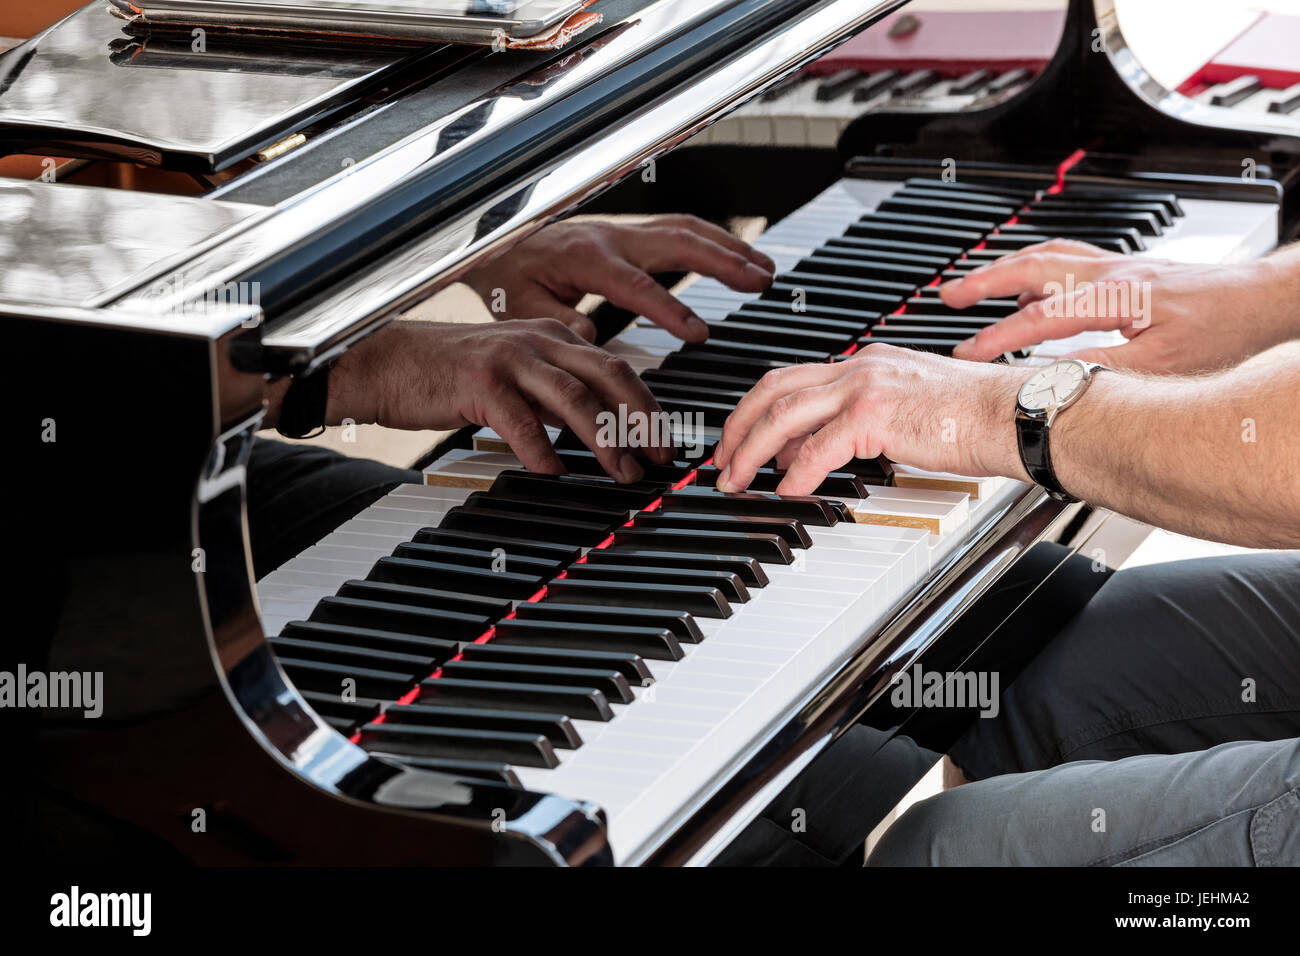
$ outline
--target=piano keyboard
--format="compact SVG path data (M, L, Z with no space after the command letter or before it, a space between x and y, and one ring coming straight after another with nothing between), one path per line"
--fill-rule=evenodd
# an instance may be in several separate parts
M555 440L569 477L528 474L487 429L467 448L430 465L424 485L402 485L258 583L264 627L288 677L325 719L369 750L409 764L594 802L605 809L618 862L637 862L814 693L820 681L866 642L963 542L1025 493L1020 482L934 474L878 461L851 461L806 499L771 495L780 474L765 470L749 494L718 494L707 457L647 467L643 481L622 487L598 475L594 456L561 432ZM688 346L641 320L609 344L641 373L666 409L702 414L706 449L738 397L771 366L838 357L879 339L948 353L956 341L1015 307L993 301L954 316L932 294L937 278L1066 226L1133 254L1225 260L1261 254L1276 241L1276 209L1271 206L1082 190L1041 196L970 184L844 180L768 231L757 244L778 263L777 283L762 296L742 296L708 280L692 285L682 298L713 327L708 342ZM1118 333L1047 343L1015 361L1040 362L1072 349L1115 341Z
M1210 85L1193 94L1193 98L1208 105L1226 107L1247 114L1269 114L1275 116L1290 116L1300 118L1300 83L1284 88L1266 86L1258 75L1244 74L1229 81Z
M957 112L987 108L1019 93L1036 75L1025 67L1005 70L980 69L948 78L931 69L900 70L884 69L869 71L849 67L826 76L800 72L701 133L693 143L762 145L835 148L849 123L868 113L880 111L919 112Z

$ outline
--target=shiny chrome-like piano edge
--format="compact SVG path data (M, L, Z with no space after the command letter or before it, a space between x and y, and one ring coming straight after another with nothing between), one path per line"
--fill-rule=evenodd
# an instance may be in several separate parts
M468 210L433 228L427 235L329 290L287 317L276 317L263 340L272 367L301 368L354 341L583 200L643 166L764 89L902 5L905 0L825 0L815 8L786 22L732 57L722 59L710 73L643 110L612 135L597 136L517 178ZM456 164L470 145L517 124L553 103L576 94L615 63L655 43L668 42L682 30L680 9L662 2L641 14L638 29L618 36L562 76L547 83L533 101L514 100L507 91L444 118L283 204L276 212L165 276L151 276L135 291L110 304L130 311L187 312L187 304L226 284L243 280L265 263L363 210L368 204ZM488 103L492 109L489 123L447 148L438 147L439 135L461 118ZM524 204L519 210L502 215L516 200ZM177 290L172 295L157 295L158 287Z

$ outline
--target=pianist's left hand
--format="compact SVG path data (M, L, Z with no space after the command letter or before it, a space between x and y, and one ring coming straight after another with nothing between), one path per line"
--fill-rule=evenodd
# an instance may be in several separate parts
M811 493L828 474L854 458L874 458L883 454L895 461L925 469L974 476L1002 475L1027 480L1019 456L1011 413L1020 384L1033 370L1008 366L978 364L883 344L873 344L842 363L797 365L767 373L730 414L713 460L722 471L716 484L721 491L744 491L758 469L775 457L778 467L789 469L777 492L796 495Z
M776 265L765 255L719 227L690 215L668 215L639 219L574 219L551 225L465 278L499 319L523 319L544 316L557 318L589 341L594 340L596 330L590 319L575 308L585 294L599 294L615 305L644 316L688 342L703 342L709 332L703 321L652 278L656 272L695 272L715 278L737 291L758 293L772 283Z

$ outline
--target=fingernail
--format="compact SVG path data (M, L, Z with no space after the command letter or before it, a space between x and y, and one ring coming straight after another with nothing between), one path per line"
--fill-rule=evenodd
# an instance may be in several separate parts
M631 483L640 480L644 475L644 471L635 458L629 453L624 453L620 458L618 463L619 479L625 483Z
M726 492L731 490L729 484L730 466L726 465L720 473L715 483L717 490Z
M693 315L686 320L686 330L694 339L703 340L707 338L709 333L709 329L707 325L703 320Z

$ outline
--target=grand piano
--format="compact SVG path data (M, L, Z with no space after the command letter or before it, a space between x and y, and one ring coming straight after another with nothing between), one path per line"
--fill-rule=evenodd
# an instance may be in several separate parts
M923 35L900 0L600 0L601 26L561 52L507 54L462 47L305 49L210 37L206 50L135 30L94 2L0 57L0 303L11 361L2 382L11 431L5 530L9 615L0 669L103 674L103 714L6 707L9 821L38 854L198 863L680 865L713 862L791 781L855 724L910 738L941 754L975 713L898 708L890 683L913 670L974 670L1032 657L1033 646L1005 646L1065 611L1042 600L1069 555L1094 548L1110 516L1013 481L930 474L883 462L851 462L807 499L778 498L769 474L746 496L715 493L707 457L654 468L635 486L614 486L569 434L555 435L570 476L529 475L490 430L467 429L427 456L424 482L401 486L259 581L252 570L245 504L246 466L269 380L309 372L550 222L574 212L677 212L766 222L755 242L779 264L776 286L756 297L697 280L679 293L713 328L709 342L688 347L635 316L602 310L603 338L641 373L666 410L700 415L710 438L738 396L770 367L840 359L877 340L942 352L1015 305L991 300L960 316L942 306L933 287L987 259L1055 235L1077 236L1124 253L1214 262L1257 257L1294 236L1300 128L1287 110L1235 109L1206 86L1167 89L1141 65L1109 0L1071 0L1045 53L1019 64L879 62L880 36ZM1032 365L1080 345L1071 339L1007 358ZM503 574L482 564L500 546L520 558ZM820 110L841 97L829 137ZM895 799L914 781L881 781Z

